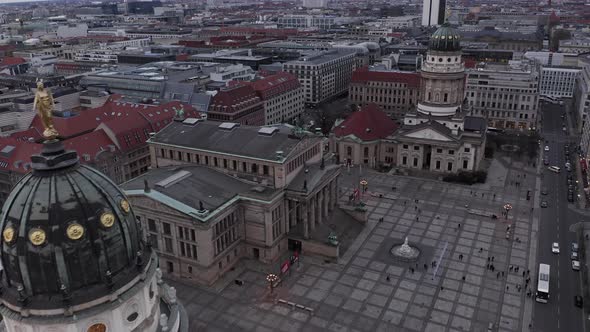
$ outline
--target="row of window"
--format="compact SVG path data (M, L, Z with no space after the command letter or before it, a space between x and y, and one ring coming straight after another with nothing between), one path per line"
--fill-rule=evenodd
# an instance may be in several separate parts
M446 152L450 155L454 155L455 154L455 150L452 150L450 149ZM413 150L419 151L420 150L420 146L418 145L414 145L413 148ZM443 153L443 149L441 148L436 148L436 153L440 153L439 154ZM409 149L409 145L407 144L405 144L402 146L404 150L408 150ZM470 148L465 147L464 150L465 153L469 153L470 152Z
M261 169L262 171L262 175L270 175L270 167L267 165L262 165L262 169L259 164L244 162L245 161L240 162L224 158L212 157L206 155L194 154L188 152L184 153L180 151L169 150L161 148L160 151L160 157L169 159L215 167L220 167L233 170L240 171L247 173L253 173L258 174Z
M437 170L441 170L441 161L439 160L435 160L435 169ZM407 156L402 156L402 165L408 166L408 160ZM453 171L453 162L447 162L447 171ZM414 157L412 161L413 168L414 167L418 167L418 158ZM468 169L468 160L463 160L462 167L464 169Z

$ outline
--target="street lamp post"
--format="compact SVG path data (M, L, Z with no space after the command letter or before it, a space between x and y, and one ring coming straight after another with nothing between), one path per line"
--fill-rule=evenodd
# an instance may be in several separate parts
M273 294L274 284L278 279L278 276L274 274L270 273L272 274L268 274L266 278L267 282L269 282L270 290L270 294Z
M368 182L364 179L360 181L360 184L362 187L361 197L363 197L365 191L366 191L368 184Z
M512 205L508 203L503 206L503 207L505 211L505 218L508 219L508 214L511 209L512 209Z

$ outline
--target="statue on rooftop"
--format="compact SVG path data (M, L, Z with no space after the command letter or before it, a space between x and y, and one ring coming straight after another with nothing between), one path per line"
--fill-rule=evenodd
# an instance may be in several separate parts
M50 90L45 88L42 80L37 80L37 88L35 94L33 108L36 109L44 127L43 137L49 140L56 138L59 134L53 125L52 112L54 106L54 102L52 94Z

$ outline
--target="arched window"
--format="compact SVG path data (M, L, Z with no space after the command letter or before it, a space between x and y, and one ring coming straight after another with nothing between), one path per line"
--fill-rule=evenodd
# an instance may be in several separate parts
M364 156L367 157L369 156L369 149L370 148L366 147L364 149Z
M352 147L348 146L347 149L347 155L350 156L352 155Z
M444 102L448 102L448 93L444 93Z

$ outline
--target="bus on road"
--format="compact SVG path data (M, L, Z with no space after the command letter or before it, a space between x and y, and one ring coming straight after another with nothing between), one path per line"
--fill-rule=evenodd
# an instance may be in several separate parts
M547 264L540 264L539 268L537 289L536 296L536 301L542 303L548 303L549 295L550 270L550 266Z

